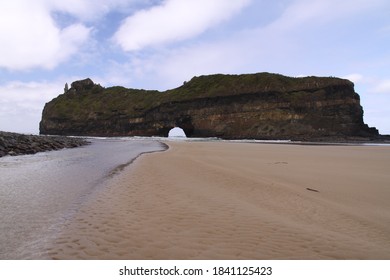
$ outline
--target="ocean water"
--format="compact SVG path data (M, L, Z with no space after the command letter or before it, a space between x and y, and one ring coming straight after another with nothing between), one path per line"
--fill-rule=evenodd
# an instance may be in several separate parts
M100 188L104 187L104 183L130 163L142 153L156 151L161 151L165 149L165 145L154 139L116 138L109 139L91 139L90 145L72 149L40 153L33 155L0 158L0 259L35 259L46 258L39 250L43 245L54 237L61 230L61 226L68 220L88 196Z

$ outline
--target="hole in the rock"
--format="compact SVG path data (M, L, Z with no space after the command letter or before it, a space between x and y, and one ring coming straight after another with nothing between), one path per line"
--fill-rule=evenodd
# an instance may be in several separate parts
M173 128L169 131L168 136L170 138L186 138L186 134L185 134L184 130L179 127L175 127Z

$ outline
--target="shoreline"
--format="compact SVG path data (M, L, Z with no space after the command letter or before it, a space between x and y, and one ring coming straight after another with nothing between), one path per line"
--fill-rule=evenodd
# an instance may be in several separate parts
M49 259L44 247L62 231L63 225L73 218L74 214L78 212L79 207L92 196L104 189L106 184L123 168L129 165L133 159L144 153L151 151L160 151L164 148L159 142L148 140L123 140L119 139L101 140L89 139L90 145L77 148L13 157L9 156L0 158L0 200L2 217L0 241L0 259Z
M88 139L120 139L122 138L155 140L161 143L164 141L172 141L172 139L161 137L120 136L103 137L83 136L40 135L0 131L0 157L7 156L14 156L34 154L41 152L53 151L62 149L79 147L90 144L89 143ZM371 138L360 137L350 138L335 138L331 137L327 138L310 140L303 140L265 139L261 140L255 139L231 139L209 138L185 138L188 142L196 141L218 141L225 142L277 144L304 145L340 145L344 146L357 145L390 145L390 135L381 135L375 139Z
M48 255L53 259L390 259L390 207L388 203L390 192L387 186L390 179L385 167L390 165L390 146L361 146L257 145L248 143L165 141L171 148L163 153L145 154L110 180L105 188L83 205L73 219L48 249Z
M112 169L106 177L112 177L119 174L124 171L124 169L132 164L139 158L144 155L149 154L164 152L168 150L169 150L169 145L161 141L157 141L159 140L155 141L158 142L162 149L163 150L156 150L143 152L139 153L136 157L133 158L129 161L127 163L121 164Z

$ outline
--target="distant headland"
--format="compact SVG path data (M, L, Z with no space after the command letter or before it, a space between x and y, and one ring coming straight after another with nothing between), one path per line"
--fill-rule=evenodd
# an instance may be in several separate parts
M380 136L377 129L368 127L363 121L363 109L360 103L360 97L354 90L354 84L348 80L332 77L309 77L295 78L269 73L259 73L255 74L231 75L220 74L195 77L177 88L162 92L158 91L126 88L119 86L105 88L88 79L73 82L70 88L65 87L64 93L46 104L43 111L40 126L40 134L92 136L167 136L170 129L174 127L181 127L188 137L216 137L224 139L284 139L305 141L378 140Z

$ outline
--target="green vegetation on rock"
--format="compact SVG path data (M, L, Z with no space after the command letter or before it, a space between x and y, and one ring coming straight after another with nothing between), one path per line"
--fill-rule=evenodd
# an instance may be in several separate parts
M359 95L353 91L353 83L348 80L330 77L311 77L295 78L269 73L260 73L256 74L232 75L219 74L195 77L177 88L162 92L138 89L129 89L119 86L104 88L95 84L89 79L74 82L69 90L45 105L40 126L41 133L73 135L125 135L166 136L167 130L177 125L182 125L190 136L199 136L231 138L291 138L368 135L373 132L363 122L363 112L359 102ZM313 123L307 116L315 119L318 123Z

